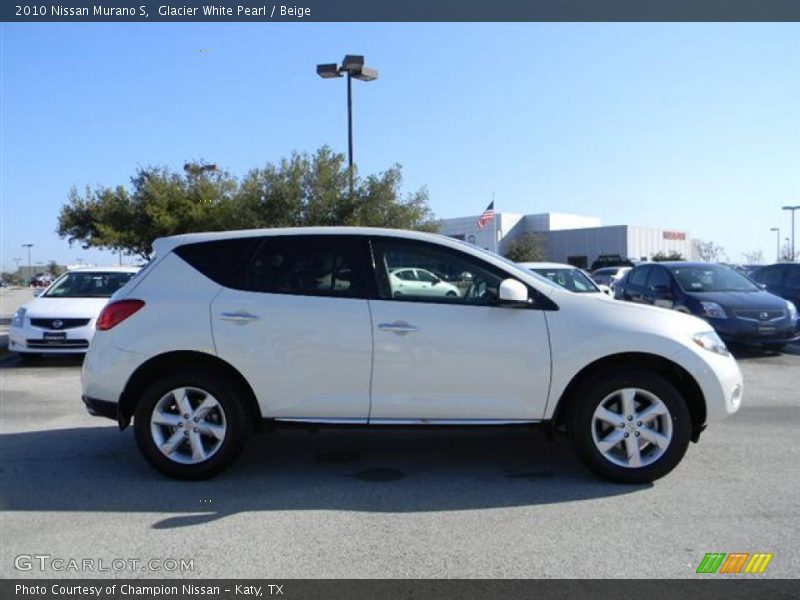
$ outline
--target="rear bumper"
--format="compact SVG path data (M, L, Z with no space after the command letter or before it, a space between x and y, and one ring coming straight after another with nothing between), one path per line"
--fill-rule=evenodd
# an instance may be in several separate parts
M117 403L110 402L88 397L83 394L82 400L85 405L87 410L91 415L95 416L108 418L117 421L118 419L117 411L118 405Z

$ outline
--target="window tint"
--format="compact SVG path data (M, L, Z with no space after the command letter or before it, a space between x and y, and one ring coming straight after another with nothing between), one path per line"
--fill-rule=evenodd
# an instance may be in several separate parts
M785 266L786 274L784 282L786 287L793 288L800 288L800 266Z
M648 281L648 289L654 290L659 287L664 288L671 288L671 279L666 269L662 267L652 267Z
M190 244L176 248L175 253L204 275L216 283L228 287L236 289L245 289L245 272L248 264L262 241L262 238L254 237L220 240Z
M417 280L416 274L415 274L414 270L410 269L406 269L404 270L400 270L395 272L396 277L402 280L408 281L412 281Z
M774 266L766 267L759 270L753 277L757 282L764 284L770 287L776 287L781 285L783 276L783 268L779 264Z
M652 267L648 266L644 266L635 268L630 272L627 278L627 283L635 286L644 287L646 283L648 274Z
M682 289L687 292L755 291L760 290L750 279L728 267L712 264L700 266L690 265L669 268Z
M366 268L366 239L349 238L337 236L278 236L266 238L246 268L245 289L257 292L303 295L327 295L353 297L366 297L373 286L369 285L370 276Z
M500 282L508 276L501 271L477 258L431 244L386 238L374 239L375 261L380 285L379 296L389 299L466 304L491 305L497 302ZM420 280L412 281L402 279L396 274L414 267Z

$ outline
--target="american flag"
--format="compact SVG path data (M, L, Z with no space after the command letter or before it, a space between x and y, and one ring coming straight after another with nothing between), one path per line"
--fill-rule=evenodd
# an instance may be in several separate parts
M477 222L477 226L482 229L486 227L495 217L494 206L494 201L492 201L487 207L484 211L479 218Z

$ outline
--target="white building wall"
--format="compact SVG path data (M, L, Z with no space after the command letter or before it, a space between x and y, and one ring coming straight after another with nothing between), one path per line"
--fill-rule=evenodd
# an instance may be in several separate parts
M636 226L628 226L627 256L635 260L650 260L654 254L661 252L666 254L677 252L685 259L691 259L693 255L690 236L688 232L682 231Z
M549 230L553 231L570 229L597 228L602 226L601 218L565 213L549 213Z
M548 261L567 263L570 257L586 257L586 265L588 266L602 254L618 254L624 257L627 251L627 225L614 226L552 231L546 233Z

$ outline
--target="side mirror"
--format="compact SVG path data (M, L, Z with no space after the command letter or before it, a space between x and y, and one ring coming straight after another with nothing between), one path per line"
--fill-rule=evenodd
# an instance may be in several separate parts
M432 281L431 285L435 285L439 284L442 280L438 278L436 278Z
M501 281L499 288L499 299L501 303L508 304L527 304L529 299L528 289L524 284L515 279L509 278Z

